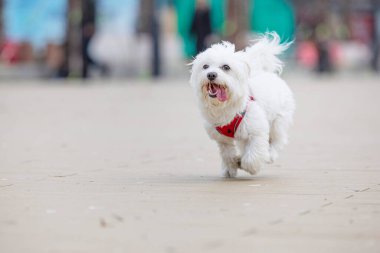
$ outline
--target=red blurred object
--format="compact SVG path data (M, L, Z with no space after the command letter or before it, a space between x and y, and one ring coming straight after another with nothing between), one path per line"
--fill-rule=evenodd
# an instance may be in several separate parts
M331 41L329 44L330 60L333 64L334 66L338 65L344 60L343 57L341 48L341 44L339 42L335 41Z
M1 46L0 51L0 60L6 62L10 64L15 64L19 62L21 58L21 48L22 48L21 44L9 41L5 41L3 45Z
M318 53L315 44L311 41L304 41L299 43L296 52L296 56L299 63L304 66L311 68L315 67L317 63L318 59Z
M366 44L370 43L374 35L374 20L373 16L369 13L356 13L358 14L353 14L350 18L350 30L352 38L352 39Z

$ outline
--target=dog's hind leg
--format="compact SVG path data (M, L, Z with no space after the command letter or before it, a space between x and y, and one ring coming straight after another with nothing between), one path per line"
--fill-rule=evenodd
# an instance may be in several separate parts
M270 158L269 162L272 163L278 158L279 153L287 143L288 141L288 129L291 122L291 117L289 116L278 116L272 123L270 131L270 139L269 141L270 145L269 150Z
M234 144L232 143L224 143L218 142L220 153L222 160L222 176L229 178L230 177L236 177L237 173L237 169L239 168L240 158L238 157L236 148Z

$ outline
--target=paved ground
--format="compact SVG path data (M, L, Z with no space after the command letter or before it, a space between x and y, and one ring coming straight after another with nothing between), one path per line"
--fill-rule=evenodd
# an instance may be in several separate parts
M296 94L298 107L290 143L279 161L263 170L259 176L252 177L241 172L236 180L227 180L219 177L219 160L215 144L208 139L203 129L192 94L184 81L154 84L123 81L104 84L82 85L78 83L13 83L0 84L0 252L8 253L19 252L168 252L282 252L380 252L380 79L359 77L339 79L289 76L288 80Z

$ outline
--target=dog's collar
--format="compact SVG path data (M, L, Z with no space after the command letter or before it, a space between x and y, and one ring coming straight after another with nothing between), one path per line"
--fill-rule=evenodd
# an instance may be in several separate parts
M237 114L231 122L225 125L215 127L216 130L222 135L232 138L234 138L236 132L247 111L248 103L247 104L247 105L244 111ZM252 96L250 96L248 102L254 101L254 97Z

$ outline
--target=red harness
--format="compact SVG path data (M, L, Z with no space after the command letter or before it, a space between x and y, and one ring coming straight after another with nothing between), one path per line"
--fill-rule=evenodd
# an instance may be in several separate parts
M248 104L247 105L246 109L242 112L237 114L231 122L225 125L215 127L218 132L223 135L232 138L234 138L236 132L239 126L245 115L247 110ZM254 101L254 100L253 96L250 96L249 102Z

